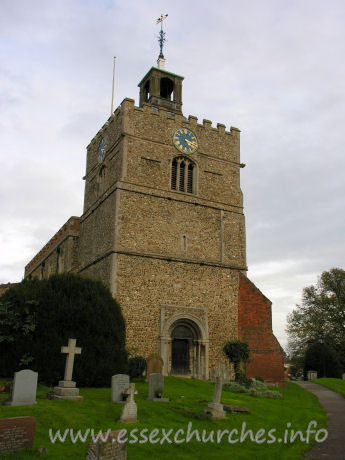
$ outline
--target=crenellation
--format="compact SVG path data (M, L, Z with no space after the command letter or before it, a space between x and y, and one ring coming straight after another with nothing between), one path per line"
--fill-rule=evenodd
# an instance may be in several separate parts
M217 131L218 129L219 133L224 134L225 132L225 125L220 123L217 123Z
M212 121L205 119L203 119L203 127L206 129L210 129L212 125Z

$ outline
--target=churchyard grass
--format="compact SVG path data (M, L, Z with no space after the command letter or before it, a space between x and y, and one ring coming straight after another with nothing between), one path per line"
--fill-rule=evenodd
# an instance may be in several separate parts
M51 444L49 437L49 427L55 432L59 429L62 433L68 428L73 428L75 434L80 429L84 435L86 428L94 428L96 433L100 430L127 428L129 431L137 427L139 432L146 427L150 431L155 428L168 430L172 428L174 433L181 428L187 430L188 422L192 422L193 430L198 429L201 437L202 430L206 430L208 438L210 431L237 429L241 431L242 423L246 421L246 430L251 429L255 433L261 428L268 430L275 428L277 438L282 437L289 421L293 430L302 430L304 436L310 420L318 421L317 429L326 426L326 415L315 396L293 383L287 383L286 389L280 389L284 399L270 399L232 392L224 388L222 394L222 403L250 408L250 414L227 414L226 420L212 421L204 413L204 409L213 397L214 385L209 382L189 379L166 377L164 395L169 398L169 402L155 402L147 401L148 384L141 380L134 380L139 394L135 396L138 407L138 424L118 424L121 412L121 403L111 403L111 388L81 388L80 393L84 398L83 402L49 400L43 398L51 388L38 385L37 404L33 406L0 406L0 417L31 416L36 417L37 421L32 451L2 455L0 460L15 459L33 459L45 457L36 453L37 449L43 447L49 448L49 460L74 459L85 459L88 441L84 443L79 441L73 444L69 438L65 443L58 442ZM312 446L297 440L293 443L256 444L247 438L244 443L229 444L225 435L221 444L197 442L194 437L189 443L176 444L160 443L128 444L128 460L163 459L167 460L236 458L237 459L303 459L303 453ZM7 395L0 395L0 402L4 400Z
M318 378L320 379L315 379L311 381L318 384L319 384L339 393L345 398L345 380L341 379L333 378Z

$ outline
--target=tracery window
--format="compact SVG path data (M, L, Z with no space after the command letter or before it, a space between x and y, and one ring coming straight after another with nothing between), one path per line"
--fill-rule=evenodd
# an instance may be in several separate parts
M185 157L177 157L173 159L171 169L171 189L189 193L196 193L195 188L195 179L196 165L189 159Z

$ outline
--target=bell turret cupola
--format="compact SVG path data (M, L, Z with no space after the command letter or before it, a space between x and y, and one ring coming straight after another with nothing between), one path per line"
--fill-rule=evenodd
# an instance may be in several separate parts
M183 77L165 70L165 59L163 53L163 47L166 40L165 33L162 28L163 21L168 15L162 15L155 21L162 26L161 27L158 39L160 46L160 53L157 62L157 67L152 67L140 82L138 85L140 89L140 99L139 104L141 108L145 102L159 107L163 107L175 112L180 113L182 112L182 85Z
M156 67L152 67L138 85L140 89L140 100L139 104L142 108L143 103L147 102L155 106L164 107L172 111L180 113L182 112L182 85L183 77L167 71L161 68Z

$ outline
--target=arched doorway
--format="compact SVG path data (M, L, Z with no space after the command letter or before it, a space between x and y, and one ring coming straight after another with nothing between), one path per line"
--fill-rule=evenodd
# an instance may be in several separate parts
M206 378L206 344L199 326L193 320L184 317L178 319L171 323L168 331L169 337L167 343L169 349L166 349L168 356L168 368L167 370L169 375L186 376L197 378Z
M205 309L195 309L194 313L198 313L198 315L190 313L185 307L182 312L177 312L175 307L163 306L161 311L160 348L160 353L164 363L163 368L163 375L172 375L187 376L202 379L208 379L209 375L208 344L208 332L207 313Z

